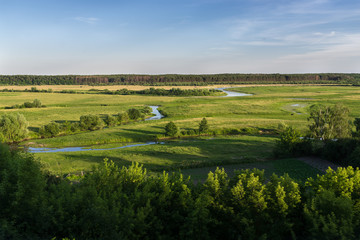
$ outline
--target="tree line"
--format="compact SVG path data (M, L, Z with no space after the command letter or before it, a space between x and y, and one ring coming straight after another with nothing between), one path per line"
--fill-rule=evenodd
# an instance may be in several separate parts
M136 90L121 89L112 91L107 89L103 90L94 89L90 89L89 91L66 90L54 91L51 89L44 89L40 90L35 87L30 88L32 89L18 90L3 88L0 92L31 92L54 93L77 94L97 94L120 95L142 95L165 96L212 96L225 95L221 90L213 89L187 89L173 88L168 90L160 88L152 88L141 90L136 91Z
M304 239L360 239L360 170L351 168L339 168L335 171L330 169L323 175L308 179L305 183L292 179L288 175L278 176L274 174L267 180L263 171L257 169L236 171L232 178L221 168L209 173L205 182L196 184L179 173L148 174L145 168L135 163L127 167L120 168L111 161L105 159L103 163L88 173L75 179L61 178L41 170L41 165L35 160L33 155L16 151L10 151L6 145L0 145L0 239L51 239L55 238L84 239Z
M360 74L330 73L322 73L320 74L209 74L195 75L191 74L187 75L176 74L156 75L127 75L123 74L109 75L94 75L90 76L72 75L0 75L0 84L3 85L155 85L193 85L230 84L269 83L324 83L347 84L351 84L360 85Z

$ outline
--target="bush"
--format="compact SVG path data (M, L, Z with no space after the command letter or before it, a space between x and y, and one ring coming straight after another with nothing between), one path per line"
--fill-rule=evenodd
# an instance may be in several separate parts
M23 115L18 113L19 114L8 114L0 116L0 142L15 142L20 141L27 137L28 135L28 123Z
M306 154L310 154L312 153L312 149L311 140L307 138L301 138L301 134L297 131L291 127L287 127L281 134L280 136L280 140L276 142L276 145L274 150L274 154L276 157L281 156L296 156Z
M111 126L112 126L116 125L117 121L118 120L114 117L108 114L107 114L104 119L105 124L110 127Z
M80 117L80 125L81 129L85 130L89 130L93 131L95 130L102 129L103 127L103 122L100 118L99 116L95 115L85 115Z
M179 130L177 126L176 126L174 122L170 121L172 122L169 122L165 127L165 134L166 136L170 136L174 137L174 136L178 135Z
M60 125L57 123L50 123L46 125L45 125L40 128L39 132L42 137L53 137L57 136L60 132Z
M129 116L127 112L123 112L125 113L119 113L117 116L117 118L118 124L122 124L130 122L129 121Z
M131 108L133 109L130 109L127 111L128 115L131 120L136 120L140 118L141 118L141 112L137 109Z

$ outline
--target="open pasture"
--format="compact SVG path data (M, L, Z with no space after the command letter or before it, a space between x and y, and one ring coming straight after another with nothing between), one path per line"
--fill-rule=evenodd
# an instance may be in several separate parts
M56 147L75 146L92 146L100 144L110 147L133 142L144 142L164 137L164 125L172 120L182 130L197 129L202 118L206 117L211 129L234 128L238 129L247 128L255 128L261 134L277 129L279 123L285 123L302 131L307 131L308 108L313 104L333 104L340 103L350 108L350 117L360 117L360 88L347 86L309 86L296 85L292 86L251 86L235 88L231 90L253 94L252 96L238 97L184 97L121 95L75 94L19 92L0 92L0 114L15 112L22 113L29 122L33 137L40 126L55 121L78 121L81 115L94 114L100 115L107 114L114 115L134 107L142 107L148 105L157 105L168 116L160 120L152 121L142 121L103 129L96 131L45 139L30 139L23 144L34 146ZM168 142L162 145L153 145L125 149L66 153L39 153L35 154L42 162L45 168L57 173L75 172L91 169L91 166L100 162L106 157L121 165L127 165L132 161L137 161L145 165L148 169L157 171L181 168L186 169L196 168L201 172L201 168L214 166L248 164L263 165L270 164L269 171L276 171L271 162L271 151L275 143L276 136L259 135L252 136L217 136L211 140L204 140L200 139ZM29 109L4 109L4 107L22 103L39 99L47 108ZM288 171L292 168L290 163Z

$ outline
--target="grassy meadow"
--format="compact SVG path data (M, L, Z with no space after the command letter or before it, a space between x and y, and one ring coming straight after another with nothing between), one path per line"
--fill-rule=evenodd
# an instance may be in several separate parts
M31 138L21 144L33 146L57 147L101 145L95 148L104 148L117 146L134 142L145 142L164 137L164 125L172 120L182 130L197 129L198 125L202 118L206 117L211 129L232 128L257 128L260 134L236 136L219 136L167 141L163 144L113 150L61 153L39 153L35 154L41 161L46 169L58 174L91 169L92 165L97 164L107 157L120 165L127 165L133 161L138 161L150 170L154 171L184 169L184 173L188 173L199 179L204 177L203 170L216 166L235 166L239 168L246 166L268 169L270 173L292 172L302 164L295 160L283 161L271 159L271 151L275 143L276 137L263 134L277 128L279 123L284 123L302 131L307 131L308 108L313 104L330 104L341 103L349 108L351 117L360 117L360 88L347 86L309 86L296 85L292 86L248 86L233 88L232 91L236 91L253 94L252 96L238 97L179 97L157 96L118 95L75 94L20 92L0 92L0 114L20 112L29 122L33 138L40 127L53 121L79 121L80 116L88 114L102 115L107 114L114 115L130 108L151 105L157 105L168 116L164 119L152 121L142 121L91 132L86 132L46 139ZM46 108L14 109L5 109L5 107L24 103L38 98ZM312 176L316 171L308 166L307 173Z

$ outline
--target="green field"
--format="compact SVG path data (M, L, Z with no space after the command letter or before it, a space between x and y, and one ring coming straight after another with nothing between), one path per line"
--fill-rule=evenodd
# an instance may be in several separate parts
M55 173L60 174L91 169L91 166L100 162L106 157L121 165L127 165L132 161L137 161L145 165L149 170L156 171L184 168L191 172L191 167L201 174L199 167L204 168L215 166L232 165L250 164L259 168L263 167L271 172L293 171L292 163L279 168L271 158L271 151L275 143L276 136L270 134L277 128L279 123L285 123L302 131L307 131L308 108L315 103L330 104L341 103L350 109L350 116L354 118L360 116L360 88L347 86L295 86L262 86L237 88L236 91L255 94L253 96L239 97L175 97L143 96L133 95L129 96L111 95L43 93L21 92L12 93L6 92L0 94L0 114L15 112L22 113L30 123L31 136L36 136L39 127L53 121L78 121L80 116L88 114L109 114L114 115L130 108L151 105L157 105L168 115L164 119L153 121L142 121L91 132L86 132L46 139L30 139L22 144L33 146L58 147L75 146L92 146L100 144L99 148L118 146L132 142L145 142L164 137L164 125L170 121L174 121L182 130L196 129L202 118L206 117L211 129L234 128L239 129L252 127L257 129L253 136L214 136L214 139L181 139L177 141L167 141L162 145L153 145L131 148L114 150L62 153L39 153L35 154L42 162L45 168ZM31 102L35 99L39 99L47 108L29 109L4 109L5 107L23 103L27 101Z

